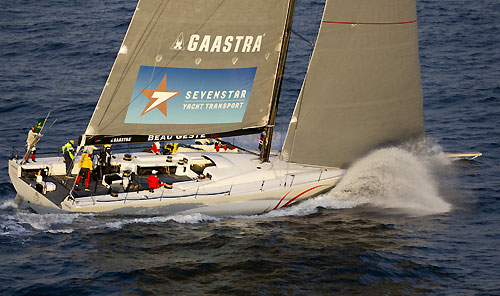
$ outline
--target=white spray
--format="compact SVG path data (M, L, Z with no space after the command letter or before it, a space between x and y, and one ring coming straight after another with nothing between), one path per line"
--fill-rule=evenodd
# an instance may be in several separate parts
M394 147L377 150L358 160L349 168L347 173L335 188L324 194L295 206L278 211L271 212L266 215L272 217L294 215L306 215L316 212L318 207L334 209L352 208L362 205L370 205L380 208L390 208L402 210L414 214L430 214L446 212L451 209L451 205L440 196L438 183L442 171L451 170L451 162L447 159L439 146L435 145L429 149L422 143L414 143L399 147Z
M424 213L436 213L449 211L452 206L439 195L436 177L433 173L432 166L436 164L436 160L446 165L441 155L429 156L419 155L415 152L411 152L401 148L394 147L375 151L354 164L337 187L327 195L334 199L355 201L361 204L367 203L378 207L406 209Z

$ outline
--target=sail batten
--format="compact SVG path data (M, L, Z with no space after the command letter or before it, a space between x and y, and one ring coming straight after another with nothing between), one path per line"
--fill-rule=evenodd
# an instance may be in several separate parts
M424 133L417 29L415 0L351 1L347 0L327 1L316 44L282 150L282 159L296 163L337 167L345 167L374 148L389 144L399 143L411 138L420 136Z
M290 0L270 1L173 0L169 1L152 0L139 2L121 47L86 132L89 138L110 137L121 135L145 136L150 135L193 135L234 133L238 131L245 133L262 129L268 123L273 86L276 79L280 46L283 38Z

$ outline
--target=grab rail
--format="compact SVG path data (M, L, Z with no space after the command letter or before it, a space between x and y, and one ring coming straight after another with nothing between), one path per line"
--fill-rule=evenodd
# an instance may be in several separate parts
M160 201L163 199L191 197L197 198L199 196L224 195L230 196L234 189L235 185L231 183L228 190L219 191L206 193L200 192L200 186L198 186L196 192L187 194L183 194L164 196L165 190L162 191L160 196L149 196L142 198L130 198L127 193L124 198L104 200L100 200L95 198L95 196L91 196L94 205L97 203L102 203L123 201L125 203L128 201L153 200L159 199ZM312 178L307 181L300 182L294 182L296 176L295 174L289 174L292 178L290 185L286 185L286 182L277 187L287 187L291 188L293 185L295 183L295 187L296 186L308 183L313 180ZM265 186L265 181L261 181L259 189L247 190L242 191L242 193L246 193L258 191L265 192L266 190ZM323 174L323 170L321 170L317 179L316 182L327 179L334 178L334 176L329 178L324 178ZM247 186L249 185L242 184L239 186Z

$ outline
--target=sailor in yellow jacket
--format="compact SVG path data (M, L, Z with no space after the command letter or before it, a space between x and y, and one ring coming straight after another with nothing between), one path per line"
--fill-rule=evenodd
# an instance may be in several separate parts
M73 156L74 150L74 142L75 141L71 140L69 142L62 146L62 150L64 159L64 162L66 166L66 176L70 176L71 175L71 171L73 167L73 162L74 154Z
M80 172L76 182L76 186L78 186L80 182L82 175L85 179L85 190L89 192L89 188L90 173L93 167L92 159L88 153L83 153L81 157L79 162Z

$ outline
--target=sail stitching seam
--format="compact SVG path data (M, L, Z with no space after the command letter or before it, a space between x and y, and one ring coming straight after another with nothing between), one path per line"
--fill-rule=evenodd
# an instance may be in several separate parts
M406 24L413 23L417 22L416 18L415 20L402 22L349 22L329 21L321 21L324 23L343 24L356 25L393 25Z

